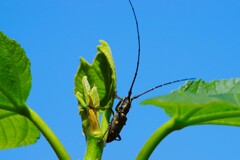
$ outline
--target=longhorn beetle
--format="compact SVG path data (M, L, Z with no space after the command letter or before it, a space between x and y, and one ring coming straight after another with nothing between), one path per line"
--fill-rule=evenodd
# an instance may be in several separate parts
M121 97L116 96L117 99L119 99L119 101L115 109L116 112L113 117L110 123L109 124L107 131L104 133L101 139L101 141L108 132L106 141L107 143L111 142L115 140L119 141L121 140L120 133L123 127L126 123L127 119L126 115L127 115L131 107L132 101L143 95L160 87L175 83L189 80L193 80L196 78L188 78L177 80L162 84L156 86L146 91L135 96L131 97L132 93L132 91L138 72L139 65L140 61L140 51L141 47L140 42L140 37L138 23L137 17L133 6L131 0L129 0L130 5L133 13L136 24L138 43L138 56L136 69L132 83L128 92L128 93L127 97L119 98Z

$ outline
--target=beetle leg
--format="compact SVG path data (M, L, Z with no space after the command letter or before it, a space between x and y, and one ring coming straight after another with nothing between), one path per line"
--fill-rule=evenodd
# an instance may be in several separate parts
M104 133L101 138L101 139L98 140L97 143L98 144L102 141L109 130L109 126L108 128Z
M113 116L114 116L114 112L112 108L109 108Z
M117 141L121 141L121 136L119 134L115 140Z
M118 103L115 108L115 111L118 112L118 109L122 102L122 98Z
M118 97L120 96L115 95L115 98L119 100L122 100L122 98Z

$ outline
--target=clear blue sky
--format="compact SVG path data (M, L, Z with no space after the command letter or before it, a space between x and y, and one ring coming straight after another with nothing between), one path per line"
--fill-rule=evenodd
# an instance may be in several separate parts
M111 47L117 70L117 87L119 96L126 95L133 77L137 56L137 44L135 24L128 0L115 1L109 0L98 1L94 0L43 0L39 1L25 0L20 1L12 0L0 0L0 30L20 43L25 50L32 63L31 68L33 78L32 85L32 90L27 103L32 108L47 122L65 146L73 160L82 159L85 148L85 140L81 131L81 121L78 115L77 102L73 94L74 82L74 75L78 69L80 55L91 62L96 54L96 47L100 38L107 41ZM240 56L240 0L187 0L183 1L171 0L133 0L139 22L142 46L141 61L139 72L133 91L134 95L158 84L178 79L189 77L201 78L207 80L232 78L240 76L240 66L239 62ZM181 159L187 160L240 159L239 149L240 145L240 128L221 126L196 126L177 131L168 136L158 147L150 159L170 160ZM152 92L134 101L133 106L128 116L127 124L121 133L122 141L107 144L103 156L103 160L111 160L134 159L141 147L154 130L169 119L161 109L155 107L138 105L142 100L154 96L166 94L172 90L177 89L180 84L175 84ZM31 160L40 160L45 159L53 160L58 159L42 135L37 143L28 147L0 151L0 159L14 160L18 159Z

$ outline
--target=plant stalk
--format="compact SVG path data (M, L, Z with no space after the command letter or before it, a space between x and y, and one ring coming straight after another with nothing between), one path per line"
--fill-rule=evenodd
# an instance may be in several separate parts
M150 156L154 150L157 146L165 137L176 129L176 118L173 117L154 132L150 138L149 138L140 151L136 158L136 160L148 160Z
M26 115L25 115L29 120L33 122L33 123L40 131L49 143L53 149L60 160L71 160L71 159L64 147L60 141L50 128L48 126L39 115L30 108L28 106L29 113Z
M89 136L87 142L86 152L85 153L84 160L100 160L101 158L104 146L104 141L99 141L100 138L99 137Z

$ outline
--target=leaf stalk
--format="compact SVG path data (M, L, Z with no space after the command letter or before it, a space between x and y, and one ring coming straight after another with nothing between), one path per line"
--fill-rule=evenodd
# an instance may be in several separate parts
M147 141L142 148L136 158L136 160L148 160L150 156L159 143L169 134L175 130L176 130L177 123L177 118L173 117L168 121L157 129Z
M26 115L25 115L29 120L33 122L33 123L40 131L49 143L60 160L71 160L71 159L66 150L60 141L54 133L43 120L37 113L28 107L29 113Z

